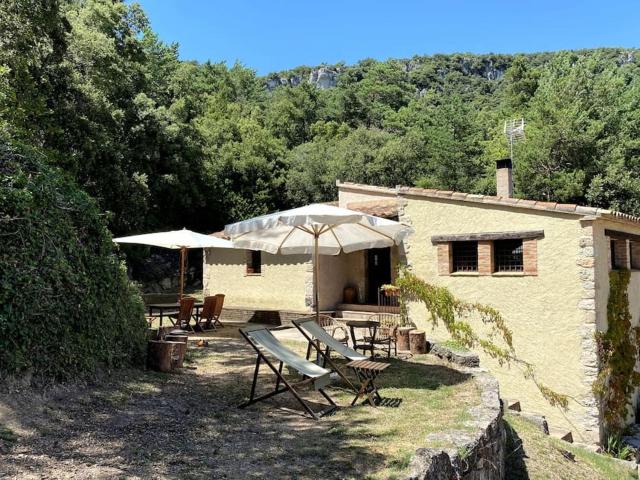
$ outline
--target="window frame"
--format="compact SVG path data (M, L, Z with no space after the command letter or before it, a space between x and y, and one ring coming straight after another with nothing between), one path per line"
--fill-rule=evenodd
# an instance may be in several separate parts
M245 275L248 276L260 276L263 274L262 269L262 251L258 250L246 250Z
M493 264L492 273L509 273L520 274L525 272L524 255L524 243L523 239L500 239L498 240L493 240L492 243ZM507 268L510 264L505 265L504 259L509 256L514 257L519 257L519 263L515 264L515 268ZM504 244L509 244L507 243L516 244L516 243L520 245L514 248L509 255L499 251L501 246L504 248ZM520 251L514 254L515 249L519 249Z
M451 253L451 259L450 272L453 274L475 274L479 273L479 264L478 241L472 240L470 241L455 241L450 243ZM457 269L456 254L461 254L463 253L459 250L464 247L468 247L469 251L465 252L468 257L470 252L473 248L472 245L475 246L475 269L465 268ZM469 260L460 260L461 264L465 261L469 262ZM456 245L458 248L458 252L456 252ZM473 260L471 260L471 264L473 264Z
M640 250L640 241L630 240L628 244L628 248L629 260L630 269L635 271L640 270L640 255L634 255L634 244L638 246L638 250ZM634 266L634 257L636 263Z

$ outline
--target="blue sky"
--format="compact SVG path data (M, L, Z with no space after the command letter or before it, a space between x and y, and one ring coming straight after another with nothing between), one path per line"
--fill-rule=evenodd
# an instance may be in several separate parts
M256 70L261 75L302 65L314 65L344 61L350 64L367 57L379 59L450 52L497 53L527 52L612 46L639 47L640 0L584 1L474 0L406 1L352 0L290 1L208 0L140 0L155 30L165 42L179 42L180 56L184 60L240 62Z

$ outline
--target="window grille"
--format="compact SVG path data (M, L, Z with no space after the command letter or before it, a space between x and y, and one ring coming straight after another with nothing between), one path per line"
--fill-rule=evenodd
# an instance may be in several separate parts
M494 270L497 272L521 272L524 270L523 259L523 243L521 239L516 240L498 240L494 241Z
M478 272L478 243L474 241L458 241L456 242L452 242L452 272Z

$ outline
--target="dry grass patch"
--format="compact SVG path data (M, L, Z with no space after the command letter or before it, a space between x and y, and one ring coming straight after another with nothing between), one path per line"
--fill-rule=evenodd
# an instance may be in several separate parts
M454 428L464 428L468 408L479 401L474 381L428 355L410 362L395 360L379 378L382 396L393 406L374 408L367 406L347 407L353 398L353 393L340 386L330 388L329 393L343 409L317 422L304 416L291 395L284 394L246 409L236 408L248 395L256 357L233 328L224 328L211 337L209 347L189 350L189 364L198 368L175 374L167 374L130 370L97 380L94 385L81 385L38 391L25 387L10 393L0 393L0 425L12 432L0 435L3 469L8 478L119 478L283 478L316 479L320 471L324 479L365 478L396 478L402 476L416 447L425 444L427 434ZM318 410L324 401L315 391L305 391L304 396ZM273 387L273 377L265 367L260 377L264 389ZM287 341L290 346L301 352L305 350L304 343Z

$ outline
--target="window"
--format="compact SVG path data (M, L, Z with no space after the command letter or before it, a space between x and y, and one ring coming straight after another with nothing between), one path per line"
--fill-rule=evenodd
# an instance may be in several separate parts
M627 241L628 240L616 238L610 240L611 269L618 269L629 268L629 265L627 263L627 259L630 253L628 250Z
M524 272L523 255L523 242L520 238L515 240L496 240L493 245L494 253L494 272Z
M247 252L246 275L257 275L261 274L261 251L257 250L249 250Z
M452 272L478 272L478 242L474 241L456 241L452 243Z
M629 241L630 251L630 263L631 269L636 270L640 270L640 242L634 241Z

